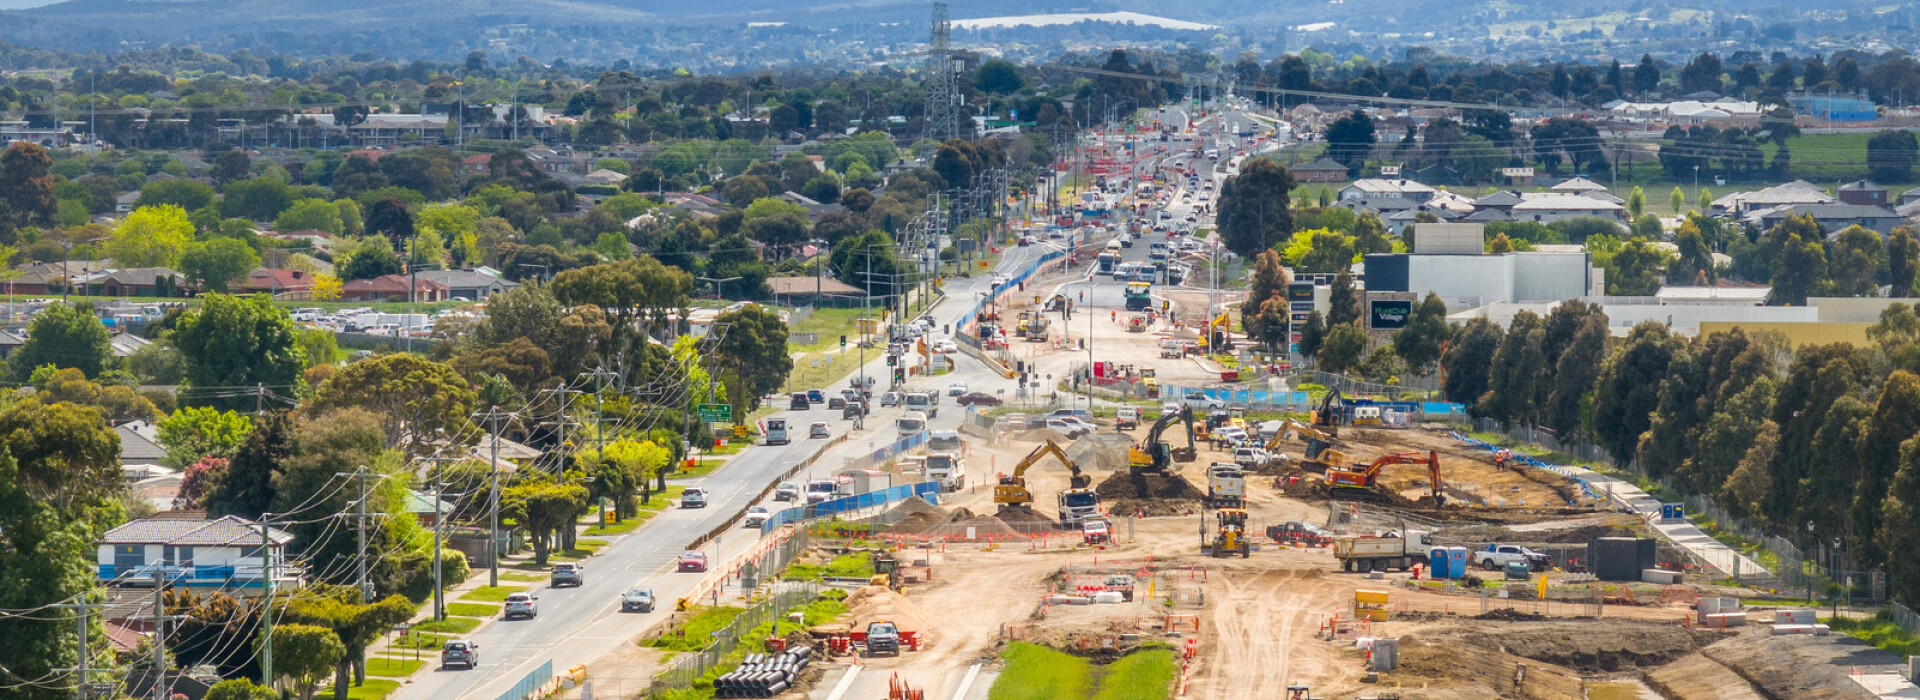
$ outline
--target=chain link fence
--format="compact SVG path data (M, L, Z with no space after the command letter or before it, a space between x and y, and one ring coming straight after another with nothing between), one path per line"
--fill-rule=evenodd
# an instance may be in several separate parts
M772 596L747 609L724 627L712 633L713 643L699 652L678 657L654 677L647 692L647 697L660 697L669 691L690 688L696 680L722 664L739 646L745 634L761 625L783 617L791 608L807 604L817 598L821 590L820 585L812 582L786 584Z

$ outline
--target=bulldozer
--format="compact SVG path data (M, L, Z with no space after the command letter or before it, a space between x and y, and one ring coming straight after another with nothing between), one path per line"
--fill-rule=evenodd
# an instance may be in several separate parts
M1030 513L1034 496L1028 489L1024 476L1027 470L1047 455L1053 455L1071 471L1070 487L1058 495L1059 515L1062 524L1076 526L1089 517L1098 517L1099 496L1091 487L1091 477L1083 473L1058 444L1049 439L1037 447L1019 462L1011 474L1000 477L994 488L994 500L1002 513L1015 509Z
M1416 452L1391 453L1377 459L1363 469L1328 469L1325 478L1334 498L1357 498L1373 500L1384 500L1385 494L1379 490L1378 476L1385 466L1403 464L1425 464L1428 469L1432 496L1436 506L1444 504L1445 497L1442 491L1442 483L1436 451Z
M1216 526L1213 540L1205 545L1207 553L1214 557L1225 557L1237 553L1244 558L1250 557L1252 543L1248 533L1248 514L1244 508L1223 508L1216 511Z
M1129 448L1128 464L1131 473L1168 473L1171 463L1197 460L1197 440L1191 409L1183 406L1177 411L1166 411L1153 425L1143 442ZM1163 432L1176 421L1183 421L1187 430L1188 444L1185 449L1177 449L1162 439Z

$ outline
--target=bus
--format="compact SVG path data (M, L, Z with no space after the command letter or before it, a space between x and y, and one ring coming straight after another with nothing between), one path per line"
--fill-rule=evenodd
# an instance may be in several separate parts
M1129 282L1125 290L1125 308L1130 311L1140 311L1152 308L1152 301L1150 295L1151 284L1146 282Z

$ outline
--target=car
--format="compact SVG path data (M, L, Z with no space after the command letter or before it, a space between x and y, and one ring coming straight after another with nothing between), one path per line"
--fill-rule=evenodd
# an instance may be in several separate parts
M743 527L747 528L758 529L762 527L771 516L769 509L764 506L754 505L747 510L743 517Z
M683 492L681 496L681 506L684 509L699 508L705 508L708 504L707 496L702 488L698 487L687 487Z
M584 567L577 563L564 562L555 564L551 570L549 588L556 588L564 586L578 587L584 584Z
M678 558L677 571L682 572L705 572L708 568L708 558L705 553L697 551L687 551Z
M997 288L1006 285L1008 282L1008 278L1003 275L995 275L991 281L991 287Z
M1059 432L1068 438L1076 440L1094 431L1092 426L1076 418L1051 417L1046 420L1046 426Z
M450 667L457 664L469 670L477 667L478 653L478 644L468 640L449 640L444 644L441 655L441 664L443 668Z
M900 404L903 398L903 393L895 391L890 391L882 394L880 398L880 405L883 407L896 406Z
M869 657L883 653L899 656L901 650L899 630L894 623L887 621L873 621L867 626L865 652Z
M786 482L778 485L773 493L773 499L780 502L793 501L799 497L799 486L791 482Z
M1213 434L1217 438L1223 443L1237 447L1248 439L1248 434L1244 429L1236 426L1225 426L1215 430Z
M952 339L943 339L935 342L933 348L935 352L943 354L953 354L958 353L957 344Z
M962 396L968 392L968 385L964 382L952 382L947 389L947 396L952 397Z
M504 619L512 620L518 617L524 617L530 619L537 617L537 611L536 598L526 592L510 593L505 600Z
M1234 450L1233 464L1248 469L1255 469L1266 465L1273 458L1266 450L1260 447L1241 447Z
M830 437L829 425L825 422L815 422L809 425L809 438L812 439L826 438Z
M805 393L799 392L791 393L789 406L790 410L810 410L812 403Z
M817 389L806 391L806 396L810 404L820 404L826 402L826 397L824 391Z
M1022 236L1018 242L1018 247L1028 247L1034 244L1034 239L1030 236Z
M999 397L983 392L971 392L959 396L955 399L955 403L961 405L986 406L1000 406L1003 402Z
M846 407L847 401L844 397L838 396L828 398L827 407L830 410L842 410Z
M655 605L655 597L650 588L635 586L623 593L621 599L621 612L630 612L651 613Z

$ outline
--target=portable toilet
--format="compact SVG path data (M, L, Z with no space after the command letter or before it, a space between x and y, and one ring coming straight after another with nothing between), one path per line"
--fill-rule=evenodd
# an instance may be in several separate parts
M1447 556L1449 561L1448 568L1451 578L1458 579L1464 578L1468 570L1469 556L1469 549L1460 545L1448 549Z
M1429 578L1437 580L1456 578L1451 572L1448 550L1443 547L1435 547L1430 551L1428 559L1429 567Z

